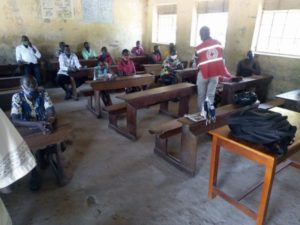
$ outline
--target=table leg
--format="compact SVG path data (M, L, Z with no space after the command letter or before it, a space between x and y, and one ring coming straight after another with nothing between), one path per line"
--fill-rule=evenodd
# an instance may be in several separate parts
M168 103L170 102L167 101L165 102L160 103L160 110L159 111L163 113L169 112L168 111Z
M102 116L101 109L100 95L100 91L94 91L94 95L95 107L95 113L98 118Z
M179 103L178 113L178 117L182 117L183 116L189 112L189 96L183 96L185 97L181 97Z
M127 127L128 133L134 136L135 137L137 137L136 124L137 116L137 112L136 107L135 109L132 105L128 104L127 105Z
M208 192L208 198L211 199L215 198L216 196L216 194L214 192L214 186L215 186L217 182L218 164L219 162L220 146L218 143L218 138L215 136L213 136L212 145L211 159L210 168L210 174Z
M258 210L256 222L256 225L263 225L268 206L269 199L271 192L273 181L274 178L276 165L275 160L273 157L271 160L270 158L266 164L265 176L264 181L264 185L263 183L261 198Z

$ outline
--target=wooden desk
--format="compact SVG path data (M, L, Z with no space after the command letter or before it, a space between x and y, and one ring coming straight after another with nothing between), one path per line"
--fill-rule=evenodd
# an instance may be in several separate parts
M149 63L148 62L148 56L146 55L142 55L144 56L130 56L130 58L133 62L135 66L137 72L138 71L143 71L144 69L142 65L145 64Z
M20 87L20 82L21 76L13 76L11 77L0 77L0 91L4 91L14 89L16 89Z
M257 225L263 225L265 217L267 211L268 203L272 187L274 175L281 170L289 165L293 166L300 169L300 164L287 160L291 156L300 150L300 113L276 107L271 110L282 114L288 116L288 119L291 124L297 126L297 130L294 143L289 146L287 154L280 157L272 153L268 152L265 148L260 145L254 144L232 137L228 125L209 132L213 135L212 142L212 147L209 184L208 191L208 195L209 199L214 199L217 195L224 199L250 217L255 220ZM234 199L222 191L217 186L217 177L219 158L221 147L223 147L222 150L226 150L244 157L265 167L265 176L263 181L259 185L255 185L250 191L245 193L239 199ZM255 212L239 202L258 187L261 185L263 184L261 197L258 209L258 212Z
M58 125L53 133L44 135L43 133L36 129L32 130L22 127L16 127L28 145L31 151L35 152L40 149L43 149L50 145L56 145L57 148L51 153L54 153L50 155L49 162L54 172L57 179L58 185L62 185L66 184L66 180L62 164L61 163L61 143L67 139L70 135L72 128L70 124L64 124Z
M175 70L178 83L179 82L187 82L196 84L197 80L198 69L194 68L185 68L187 69L179 70Z
M77 71L71 72L70 71L69 75L75 78L87 78L92 79L94 75L94 68L83 68Z
M148 73L152 74L156 76L159 76L162 69L162 64L144 64L141 66L143 66L146 73Z
M284 93L275 96L277 97L277 98L285 100L285 106L289 109L294 110L300 112L300 89L296 90L295 90Z
M267 97L268 87L271 82L273 78L272 76L262 76L254 75L250 77L244 77L242 81L238 82L222 82L223 86L221 105L231 104L234 103L234 96L235 92L249 89L254 88L258 98L261 102L265 102Z
M100 97L101 91L116 90L132 87L141 86L145 86L149 85L154 82L154 76L150 74L144 74L142 75L136 75L130 76L116 77L115 79L111 80L103 80L87 81L86 83L90 84L94 92L94 100L95 104L93 107L93 102L92 95L88 100L88 109L98 117L98 118L101 117L102 112L101 108Z
M127 137L134 140L137 139L137 125L136 118L138 109L143 108L157 104L160 104L160 112L170 114L168 111L168 102L173 99L179 99L179 103L178 112L177 116L182 116L188 112L189 108L189 99L195 92L196 87L193 84L185 83L178 84L156 88L134 93L124 95L118 97L126 102L127 112L127 128L121 128L114 124L110 124L110 127L114 129L118 132Z

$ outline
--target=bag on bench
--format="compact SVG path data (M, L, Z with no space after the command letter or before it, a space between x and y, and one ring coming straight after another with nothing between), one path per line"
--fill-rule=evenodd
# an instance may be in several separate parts
M294 140L295 135L297 128L289 123L286 116L283 116L279 113L271 111L264 109L252 109L233 114L229 117L228 122L231 132L232 136L239 138L255 143L264 145L267 149L279 155L284 155L287 151L288 145L292 144Z

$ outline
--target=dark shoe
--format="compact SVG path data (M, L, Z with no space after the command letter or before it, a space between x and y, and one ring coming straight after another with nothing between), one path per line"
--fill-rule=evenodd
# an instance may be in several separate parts
M67 100L68 100L72 98L72 94L68 91L67 91L64 99Z
M40 176L35 168L31 173L30 184L30 190L35 192L36 191L40 190L41 186L41 181Z

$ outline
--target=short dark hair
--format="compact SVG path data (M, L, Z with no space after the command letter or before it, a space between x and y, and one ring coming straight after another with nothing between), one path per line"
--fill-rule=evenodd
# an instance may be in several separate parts
M122 55L126 53L130 54L129 53L129 50L127 49L123 49L122 51Z

